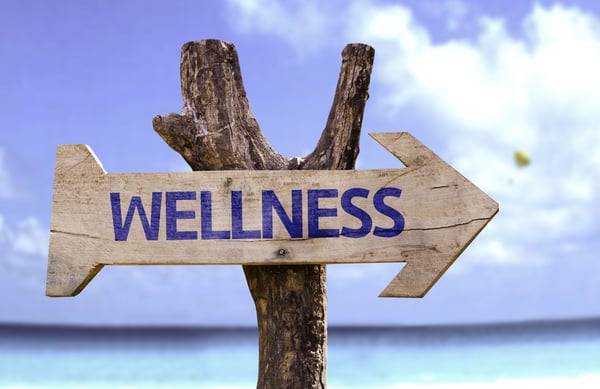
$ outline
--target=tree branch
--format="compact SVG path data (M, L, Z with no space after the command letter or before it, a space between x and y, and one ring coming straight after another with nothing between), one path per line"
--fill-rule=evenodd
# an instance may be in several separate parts
M274 170L285 169L290 161L273 150L262 133L250 108L243 83L237 53L233 44L218 40L204 40L186 43L182 48L180 68L181 76L181 86L184 104L180 115L171 113L163 117L156 116L152 123L155 130L174 150L181 154L193 170Z
M326 126L314 151L306 157L299 169L308 170L319 170L323 169L336 170L344 170L353 169L359 152L359 142L364 110L368 96L368 90L374 57L374 49L370 46L362 44L348 44L342 52L342 64L334 98Z

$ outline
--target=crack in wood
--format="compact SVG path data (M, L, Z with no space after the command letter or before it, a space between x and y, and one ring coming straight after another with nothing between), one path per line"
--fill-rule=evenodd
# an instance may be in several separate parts
M442 226L433 227L421 228L405 228L404 231L428 231L435 230L448 229L455 228L468 225L474 222L486 222L490 219L488 218L476 218L465 222L448 225Z
M106 240L102 238L97 236L93 236L88 234L78 233L73 232L61 231L53 229L50 229L50 233L58 234L62 234L70 236L80 237L93 239L104 240Z

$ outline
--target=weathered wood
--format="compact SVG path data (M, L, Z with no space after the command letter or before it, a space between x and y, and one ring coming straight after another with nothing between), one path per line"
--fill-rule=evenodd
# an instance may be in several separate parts
M334 98L328 117L326 126L314 151L305 157L299 168L319 170L323 169L332 170L341 170L354 169L356 159L358 156L360 135L364 110L368 96L368 91L374 56L374 49L368 45L358 44L351 44L346 46L342 53L342 64Z
M285 266L244 266L244 270L256 307L259 326L259 348L260 352L257 388L326 388L327 332L326 265Z
M184 104L180 114L171 113L165 116L156 116L152 123L155 130L173 149L179 153L194 170L279 170L287 168L291 160L282 156L271 148L261 131L250 107L242 80L238 56L233 44L219 40L205 40L186 43L182 48L180 69L181 75L181 86Z
M183 156L194 169L220 170L225 169L296 169L304 167L308 169L351 169L355 163L362 119L375 51L369 46L358 44L348 45L343 52L343 60L336 94L328 123L314 152L307 157L302 167L300 158L283 158L271 148L260 131L246 98L237 54L232 44L214 40L188 42L182 49L181 76L184 105L181 116L169 115L163 118L157 116L153 121L153 126L166 142ZM267 296L260 290L254 290L252 285L268 285L274 282L268 271L260 269L243 268L256 306L260 337L269 334L264 328L281 328L290 333L303 334L308 330L312 341L286 342L269 335L260 339L258 388L326 388L326 330L326 316L322 315L326 301L325 284L325 268L321 265L309 265L314 269L290 268L289 275L296 271L312 279L308 283L322 283L318 297L312 298L313 291L306 291L307 299L291 299L288 290L295 290L296 277L288 277L288 287L275 289ZM289 314L271 317L261 314L267 311L259 308L262 303ZM307 323L289 320L297 310L306 311ZM283 356L295 354L297 363L289 364ZM311 301L316 305L292 305L291 301L302 303ZM315 360L322 368L314 369ZM334 123L335 116L343 121Z
M48 293L54 295L73 295L102 265L155 264L241 264L245 265L338 263L409 262L401 274L384 292L385 296L407 297L422 296L498 210L497 204L408 133L380 133L371 135L407 165L408 169L364 170L207 171L180 173L106 174L89 147L82 145L63 145L58 147L51 229L50 255L55 260L49 270L53 270L59 257L65 262L48 280ZM273 208L275 197L285 213L284 219ZM325 197L314 202L314 194L329 194ZM141 201L134 212L134 197ZM274 268L259 268L255 270L271 272ZM288 228L281 222L289 217ZM319 215L325 209L330 215Z
M153 127L197 172L183 173L107 174L89 147L82 145L62 145L57 150L48 269L47 294L51 296L75 295L106 265L155 264L242 264L256 308L259 330L259 388L326 388L327 321L325 263L408 262L381 296L422 297L499 209L497 204L408 133L370 134L408 167L404 169L364 171L340 171L354 168L374 52L368 45L348 45L342 53L343 59L334 101L324 130L314 151L304 158L285 158L273 150L261 133L246 98L235 48L227 42L211 40L186 43L182 50L181 74L184 103L182 113L153 118ZM277 203L266 199L276 194Z

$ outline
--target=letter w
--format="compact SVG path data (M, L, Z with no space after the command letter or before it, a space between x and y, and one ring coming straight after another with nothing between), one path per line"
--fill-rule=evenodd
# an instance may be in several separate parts
M152 192L151 220L149 224L140 196L132 196L128 209L125 221L123 222L121 209L120 192L111 192L110 194L115 240L118 241L126 241L128 237L129 232L135 210L137 209L144 232L147 240L158 240L160 217L160 212L162 197L162 192Z

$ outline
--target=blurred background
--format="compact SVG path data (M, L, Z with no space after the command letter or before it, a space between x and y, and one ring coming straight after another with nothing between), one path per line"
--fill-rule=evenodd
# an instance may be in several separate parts
M583 352L580 344L599 345L600 289L599 232L600 194L600 84L600 3L584 1L364 0L322 2L261 0L195 1L0 1L0 248L0 323L5 323L0 352L6 370L0 369L0 385L50 387L49 382L31 383L19 375L15 356L25 343L34 347L22 354L21 369L32 369L31 359L43 343L51 351L60 337L54 332L43 340L30 341L43 325L73 325L100 328L142 327L235 328L255 326L255 311L240 267L105 267L79 297L52 299L44 296L55 150L57 143L86 143L92 147L108 172L188 171L185 162L152 131L151 117L181 110L179 59L181 45L190 40L217 38L236 44L249 102L271 146L286 156L304 156L313 149L324 126L335 90L343 46L351 42L365 42L377 49L365 115L358 169L399 167L400 163L367 136L367 132L409 131L499 203L501 211L423 299L380 299L376 297L402 267L398 264L328 266L329 322L332 327L461 328L455 325L471 325L530 322L526 334L560 328L544 339L557 341L584 328L573 354L590 356L598 347ZM600 357L594 365L581 371L554 371L556 378L600 374ZM537 353L557 356L553 364L543 363L544 372L565 364L567 351ZM424 384L453 381L431 372L409 382ZM472 378L477 381L493 381L506 376L498 372ZM253 331L246 336L250 359L255 358ZM415 340L415 333L400 331L393 336ZM338 348L331 348L332 357L353 355ZM107 344L121 345L118 330ZM547 323L565 319L572 327ZM435 335L442 341L451 335L443 331ZM382 359L396 361L387 350Z

